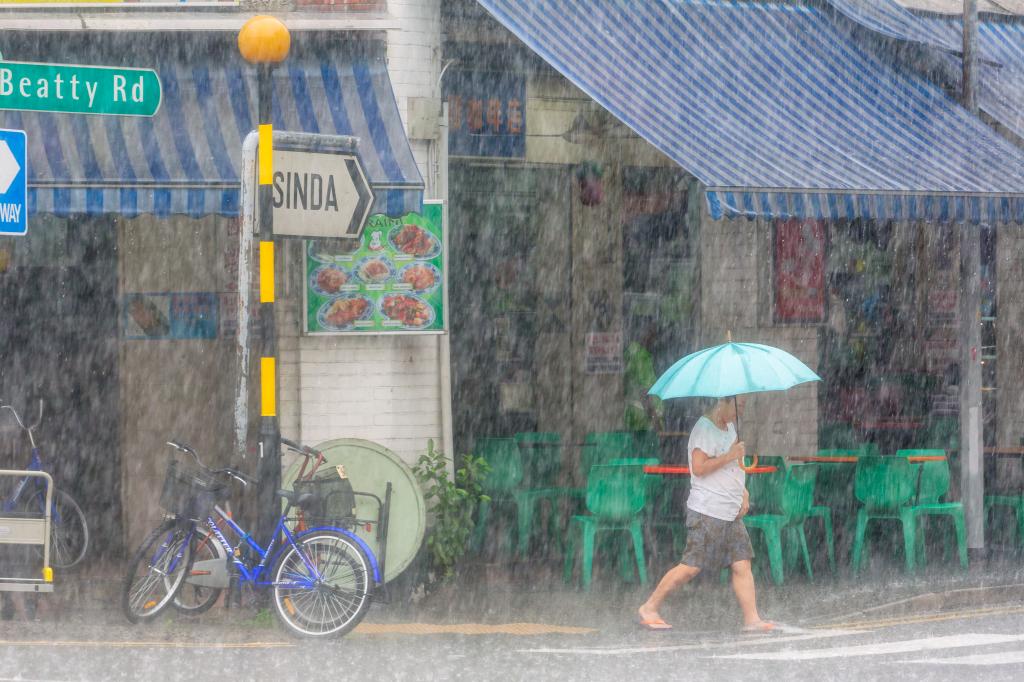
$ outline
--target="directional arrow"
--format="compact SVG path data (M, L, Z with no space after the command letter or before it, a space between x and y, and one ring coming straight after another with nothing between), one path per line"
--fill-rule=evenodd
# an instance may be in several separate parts
M6 194L12 183L22 169L5 140L0 140L0 194Z
M361 233L364 226L374 199L372 191L359 163L355 158L348 158L346 162L352 182L358 197L357 205L353 208L352 218L346 231L346 236L358 237Z

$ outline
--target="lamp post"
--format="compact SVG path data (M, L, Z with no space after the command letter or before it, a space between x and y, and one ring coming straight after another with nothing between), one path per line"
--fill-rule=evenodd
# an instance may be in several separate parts
M261 541L270 536L276 524L278 504L276 498L281 476L280 427L277 413L276 378L276 333L273 303L275 299L272 191L273 174L272 161L272 101L273 97L272 76L273 68L287 57L290 46L290 35L283 23L274 17L259 15L247 21L238 34L238 48L244 59L257 66L258 133L259 137L257 211L259 230L260 317L262 328L259 351L260 365L261 412L259 435L260 439L257 534Z

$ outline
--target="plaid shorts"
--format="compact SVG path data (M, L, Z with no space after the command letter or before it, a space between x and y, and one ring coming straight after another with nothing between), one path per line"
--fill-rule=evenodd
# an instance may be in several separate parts
M687 542L680 563L693 567L711 571L727 567L736 562L753 558L753 551L750 539L742 519L727 521L708 516L687 508L686 524Z

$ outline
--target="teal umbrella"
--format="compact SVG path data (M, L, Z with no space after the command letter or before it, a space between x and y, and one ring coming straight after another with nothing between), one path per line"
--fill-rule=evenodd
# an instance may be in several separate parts
M655 383L648 392L663 399L685 397L709 397L718 398L756 392L785 390L801 383L822 380L819 376L798 359L783 350L762 344L730 342L693 353L674 363Z
M819 376L798 359L781 349L761 344L731 342L731 334L729 342L690 354L673 364L652 386L649 393L661 398L702 397L720 398L748 393L785 390L802 383L822 380ZM737 437L739 437L739 420L737 415ZM758 462L755 455L753 466Z

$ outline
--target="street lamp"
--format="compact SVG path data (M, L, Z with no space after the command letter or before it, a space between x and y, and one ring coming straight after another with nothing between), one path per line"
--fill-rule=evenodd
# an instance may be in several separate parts
M259 265L260 281L260 318L262 325L260 361L261 410L260 435L257 536L262 541L270 536L276 526L278 503L275 494L281 483L280 428L277 412L276 379L276 334L273 304L275 299L272 194L273 171L272 166L272 101L273 97L272 76L273 67L287 57L290 46L290 35L283 23L274 17L262 15L250 18L238 33L238 47L243 58L257 67L258 149L258 212L260 243Z

